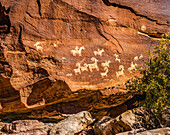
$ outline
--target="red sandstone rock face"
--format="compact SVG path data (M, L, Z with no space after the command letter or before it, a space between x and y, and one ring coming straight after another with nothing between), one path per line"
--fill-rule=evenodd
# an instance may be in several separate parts
M57 92L55 89L59 81L63 80L59 85L61 84L61 88L57 88L57 90L75 91L81 89L88 89L90 90L101 89L119 84L122 84L128 79L134 75L132 71L146 59L146 51L153 47L158 41L163 33L167 33L169 30L169 23L170 19L169 15L170 1L166 0L157 1L153 0L142 1L138 0L134 1L126 0L73 0L75 1L69 0L19 0L15 1L1 0L1 4L7 8L10 7L10 11L8 15L6 12L0 14L1 18L5 16L7 22L3 22L0 18L0 25L2 26L1 35L1 58L1 74L5 79L9 78L9 82L5 85L11 85L10 92L8 93L17 93L17 95L21 97L20 107L24 105L29 108L33 108L44 104L51 101L56 100L55 96ZM47 90L52 92L52 96L47 96L46 101L43 97L43 95L39 94ZM10 32L6 31L9 34L5 34L6 26L10 26ZM39 99L34 100L35 95L38 95ZM3 108L4 101L0 101L3 102L0 108ZM4 91L6 89L0 89L0 91ZM32 91L35 93L31 95ZM42 84L47 84L43 86ZM0 95L2 96L3 92Z

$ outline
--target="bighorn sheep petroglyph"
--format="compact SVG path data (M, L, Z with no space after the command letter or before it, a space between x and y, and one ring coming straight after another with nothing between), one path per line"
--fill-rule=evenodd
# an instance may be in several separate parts
M104 49L100 50L99 48L97 51L94 51L94 55L97 56L97 55L102 56L102 54L104 51Z
M110 63L112 62L109 60L107 61L106 59L104 63L101 63L101 66L105 68L104 69L108 68Z
M80 47L80 49L77 45L75 49L76 50L71 50L71 54L72 52L73 56L76 56L77 53L79 56L81 56L81 54L82 50L86 50L85 49L84 47Z
M85 65L80 67L80 68L82 72L87 71L88 71L88 64L86 63L83 64Z
M90 72L93 72L93 69L97 69L95 70L99 71L99 68L97 64L98 60L94 57L92 57L91 60L95 62L92 64L88 64Z
M119 55L115 54L113 55L116 57L115 61L119 61L120 63L120 59L118 59Z
M137 65L136 62L134 65L133 62L131 62L131 67L128 68L128 70L131 74L133 69L134 70L135 70Z
M72 75L72 73L66 75L67 77L71 77Z
M134 57L134 61L137 61L143 58L143 57L142 53L138 58L138 56Z
M33 45L35 46L37 51L39 50L42 51L43 49L44 48L38 45L42 43L41 42L37 42L37 43Z
M107 77L108 69L109 68L105 68L105 72L104 73L100 73L102 77L103 79L103 77Z
M121 65L119 66L119 70L122 70L117 72L116 73L117 78L122 75L123 77L124 75L124 67L125 66Z
M75 65L79 68L75 69L74 70L76 76L78 73L81 74L80 66L81 68L80 63L78 63Z

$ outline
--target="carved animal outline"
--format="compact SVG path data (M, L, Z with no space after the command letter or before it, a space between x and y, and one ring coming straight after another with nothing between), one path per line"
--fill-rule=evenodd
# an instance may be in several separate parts
M120 62L120 59L118 59L119 55L115 54L113 55L117 58L114 60Z
M143 57L142 53L139 57L137 56L134 57L134 61L137 61L143 58Z
M99 68L97 64L98 60L94 57L92 57L91 60L95 62L92 64L88 64L90 72L93 72L93 69L97 69L95 70L99 71Z
M102 56L102 53L104 53L104 49L99 50L101 49L96 50L98 51L94 51L94 55L97 56L97 55Z
M71 54L72 52L73 56L76 56L77 53L79 56L83 56L81 54L82 50L85 50L85 46L84 48L83 46L79 48L77 45L75 48L75 50L71 50Z
M66 75L67 77L71 77L72 75L72 73Z
M117 78L120 76L124 76L124 67L125 66L121 65L119 66L119 70L122 70L117 72L116 73Z
M35 46L37 51L40 50L42 52L44 48L38 44L41 44L43 42L38 42L35 44L33 45Z
M75 69L74 70L76 76L79 72L80 75L81 73L80 67L81 67L80 63L78 63L75 65L79 68Z
M103 77L107 77L108 69L109 68L105 68L105 72L104 73L100 73L102 77L103 79Z
M131 67L128 68L128 70L131 74L133 69L134 70L135 70L137 65L136 62L134 65L133 62L131 62Z
M106 59L104 63L101 63L101 66L105 68L104 69L108 68L110 63L112 62L109 60L107 61Z
M80 67L82 72L87 71L88 71L88 64L86 63L83 64L85 65Z

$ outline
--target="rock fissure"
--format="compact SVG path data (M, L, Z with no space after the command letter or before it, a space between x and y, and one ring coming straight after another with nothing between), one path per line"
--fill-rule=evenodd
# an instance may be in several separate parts
M159 23L158 20L153 19L145 15L143 15L139 13L132 8L127 6L115 3L112 3L108 1L110 0L102 0L105 5L110 6L116 7L129 10L129 11L137 16L144 18L150 21L154 22L159 25L163 25L170 26L169 22L165 23Z
M37 2L39 13L40 17L42 17L41 10L41 5L40 0L37 0Z

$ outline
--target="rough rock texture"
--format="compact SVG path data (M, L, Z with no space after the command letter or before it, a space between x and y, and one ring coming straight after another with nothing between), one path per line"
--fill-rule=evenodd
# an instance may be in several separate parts
M82 111L84 112L81 112L71 116L64 120L60 122L53 126L49 133L51 135L74 135L74 134L79 132L84 129L90 124L93 123L94 120L93 119L90 113L86 111Z
M116 116L116 120L120 120L127 124L133 129L144 129L149 130L157 128L160 128L161 127L160 122L151 111L145 108L141 107L139 108L135 108L131 110L129 110L123 113L117 117Z
M39 120L17 120L19 121L14 121L11 123L1 123L1 125L5 125L4 126L0 128L2 134L12 134L17 135L15 134L20 135L29 135L34 134L43 135L47 135L48 127L48 126L43 123L38 121Z
M170 0L138 0L134 1L128 0L56 0L0 0L1 3L0 8L0 112L13 111L19 108L35 108L58 100L70 95L71 91L76 91L80 89L86 89L91 90L104 89L110 87L114 87L117 85L122 85L126 80L134 75L133 70L147 59L145 52L153 47L159 41L162 34L166 34L169 30L170 17L169 16ZM103 93L106 95L116 93L114 91Z
M96 123L95 122L94 131L95 135L111 135L122 132L127 131L129 131L133 129L128 125L121 121L118 121L110 117L106 116L105 116L101 119Z
M116 134L127 131L131 131L132 130L136 132L138 131L149 130L157 128L160 128L161 126L158 119L148 110L143 108L136 108L132 110L129 110L123 113L117 117L116 118L112 118L107 116L102 117L99 121L94 124L94 133L97 135L111 135Z
M147 130L149 131L139 132L133 131L116 134L119 135L127 135L131 134L140 135L169 135L170 133L170 128L157 128L159 129Z

